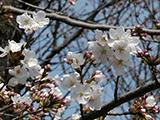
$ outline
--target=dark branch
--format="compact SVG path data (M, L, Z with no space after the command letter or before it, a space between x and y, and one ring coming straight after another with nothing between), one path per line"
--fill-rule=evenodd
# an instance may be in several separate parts
M96 30L94 29L104 30L108 30L112 28L117 28L117 26L102 24L94 23L90 23L86 21L75 19L68 16L62 15L55 13L47 13L47 15L50 19L57 20L58 20L72 26L84 28L82 29L89 29ZM1 8L11 10L12 12L19 13L24 13L26 12L30 14L33 14L33 11L30 11L21 9L11 6L4 6ZM160 30L150 29L142 28L141 32L144 32L151 35L160 35ZM125 29L129 29L133 30L136 28L134 27L124 27Z
M108 112L114 108L120 105L133 99L144 95L145 94L153 90L155 90L159 88L160 88L160 84L155 83L157 82L153 82L148 84L147 84L143 86L137 88L136 90L132 91L131 91L120 97L119 98L117 101L114 100L110 102L103 107L102 106L101 110L95 111L93 111L85 115L84 116L84 120L92 120L101 116L103 116L107 115Z

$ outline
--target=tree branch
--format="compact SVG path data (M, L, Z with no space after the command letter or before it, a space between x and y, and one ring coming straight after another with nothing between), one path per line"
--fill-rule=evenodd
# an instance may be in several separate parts
M86 21L81 20L69 17L69 16L62 15L55 13L47 13L47 16L51 19L60 21L72 26L79 27L87 29L96 30L94 29L104 30L108 30L112 28L117 28L117 26L103 24L95 23L90 23ZM11 6L2 6L3 9L10 10L13 12L18 13L24 13L26 12L30 14L33 14L33 11L30 11L21 9ZM151 35L160 35L160 30L152 29L142 28L142 31L140 32L144 32ZM133 30L136 28L133 26L129 27L124 27L125 29L129 29Z
M131 91L120 97L119 97L117 101L114 100L110 102L101 108L101 110L95 111L90 112L90 113L84 115L84 120L92 120L101 116L103 116L107 115L108 112L118 106L135 98L142 96L148 92L153 91L151 90L155 90L159 88L160 88L160 84L155 83L157 82L153 82L148 84L147 84L143 86L139 87L133 91Z

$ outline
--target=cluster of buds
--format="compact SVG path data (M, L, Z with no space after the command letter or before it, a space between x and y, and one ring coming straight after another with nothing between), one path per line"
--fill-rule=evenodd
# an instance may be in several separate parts
M86 60L85 64L86 62L86 64L90 62L91 64L95 66L96 64L96 60L94 58L92 51L85 51L84 56L84 57Z
M139 25L137 25L133 31L133 35L138 36L142 39L147 36L147 32L146 34L143 30L143 26Z
M0 114L0 119L11 119L13 117L12 114L17 115L19 115L23 113L21 112L28 111L29 106L26 104L24 103L26 102L21 103L20 101L16 103L15 103L14 99L12 99L14 95L15 97L15 92L11 91L7 90L9 91L2 89L4 90L0 91L0 108L6 108L8 109L4 109L2 112L4 113L1 115ZM6 115L5 117L5 114L9 114L11 115L7 117Z
M67 102L68 101L64 98L63 97L61 92L59 88L57 86L56 88L55 82L51 81L50 80L49 78L48 80L44 80L38 83L32 87L30 87L31 92L32 96L32 97L36 103L38 103L40 108L44 108L45 112L49 112L51 111L52 113L56 113L63 107L64 107Z
M2 107L11 103L11 99L10 98L13 94L14 96L14 92L10 91L0 91L0 103L1 103L3 104L0 104L1 106L0 105L1 109Z
M138 50L136 54L137 56L138 57L142 59L144 63L149 64L147 65L155 66L160 64L160 54L158 54L155 56L150 55L149 51L151 51L151 49L147 50L149 49L146 49L142 50Z
M132 119L135 120L154 120L154 118L150 115L155 114L156 114L160 112L160 108L157 104L156 106L156 102L154 96L144 96L140 97L134 100L134 103L131 105L130 110L133 114Z

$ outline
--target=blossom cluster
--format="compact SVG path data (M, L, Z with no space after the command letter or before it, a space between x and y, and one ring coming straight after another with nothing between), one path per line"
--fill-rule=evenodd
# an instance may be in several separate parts
M26 34L27 33L31 33L33 31L38 30L36 29L41 28L43 27L49 23L49 18L46 18L46 13L43 11L39 11L36 13L34 12L32 16L34 17L32 17L26 13L23 14L19 16L17 16L16 20L19 25L19 28L25 29Z
M105 65L111 65L114 69L117 76L123 75L125 71L124 66L131 66L130 56L136 53L136 55L145 58L149 61L151 57L145 52L140 50L138 46L139 42L138 37L132 36L130 30L126 30L122 27L118 27L115 29L110 29L108 33L97 30L95 35L96 41L92 41L88 42L88 49L90 50L83 53L77 53L69 52L64 60L65 61L72 66L76 73L68 74L64 74L61 79L53 78L49 77L48 74L49 66L41 67L36 58L36 55L33 51L26 48L26 43L22 42L18 43L13 40L8 40L8 45L4 48L0 47L0 58L6 57L9 61L6 70L8 77L4 78L4 75L0 87L0 102L5 104L0 107L11 104L11 106L6 113L10 113L11 112L17 116L20 116L26 113L32 119L41 119L44 114L53 114L55 119L61 119L61 113L64 111L65 107L69 102L74 101L83 106L82 111L85 107L85 112L91 110L100 110L103 105L102 99L103 97L104 89L101 83L105 82L105 77L102 72L98 70L94 70L87 76L85 76L85 70L86 66L90 64L95 67L97 63L101 63ZM156 103L154 96L145 96L136 99L130 108L131 112L137 114L132 118L136 120L141 120L145 119L150 120L154 120L150 113L156 113L160 112L160 110ZM24 29L26 33L30 33L38 29L43 27L49 23L49 19L46 17L46 13L43 11L38 11L37 13L33 13L32 16L27 13L17 16L16 20L20 28ZM63 94L60 89L61 85L65 90L68 90L71 100L66 98ZM72 119L78 119L81 117L77 114L72 116ZM37 112L38 110L38 114L29 114L32 113ZM73 4L76 1L69 1ZM155 64L159 64L159 61L155 63ZM22 89L18 88L22 86ZM23 90L25 91L23 95Z
M66 100L65 97L64 99L60 90L56 85L55 83L55 79L49 77L47 70L50 69L46 65L43 69L39 64L38 61L34 52L25 48L25 42L18 43L12 40L13 41L7 41L10 43L4 49L0 48L1 52L0 57L6 57L11 61L8 66L9 80L5 79L5 85L3 82L0 88L2 88L1 92L0 90L0 95L5 95L0 101L2 101L7 98L8 100L8 104L13 104L14 109L12 110L16 113L13 113L18 115L23 112L27 112L28 113L38 111L45 108L46 112L51 112L56 118L60 116L60 114L64 109L64 104L66 104ZM24 88L28 90L26 94L22 95L20 93L21 89L18 93L10 91L11 90L6 87L10 87L16 90L16 88L20 86L21 85L23 85L23 89ZM43 115L43 112L39 115L32 116L32 117L41 118L40 116ZM32 104L37 104L38 108L37 109L34 105L32 108Z
M62 93L58 86L57 86L55 82L57 79L58 78L53 78L48 76L38 80L33 84L35 85L28 85L28 89L30 90L30 93L34 102L35 104L36 102L37 107L34 108L34 111L38 110L40 108L46 109L44 111L46 114L51 113L54 115L54 120L59 120L61 117L61 113L65 110L65 106L69 101L69 99L64 98Z
M89 42L89 50L91 50L95 59L97 63L101 63L106 65L110 65L111 64L114 68L117 76L119 75L123 75L124 73L124 66L131 66L130 57L131 54L133 54L139 49L137 45L139 44L139 40L138 37L135 37L131 36L131 31L129 30L125 31L123 27L117 27L119 28L109 30L108 34L98 30L96 32L96 37L95 35L96 41L93 41Z
M81 104L85 105L91 109L89 110L100 110L103 104L102 103L102 95L103 89L100 84L100 83L104 78L104 76L101 71L95 71L87 80L83 80L81 72L83 71L83 67L90 62L91 62L91 58L92 54L90 52L86 52L85 55L84 55L80 53L76 53L68 52L67 56L65 59L65 61L73 67L76 71L74 74L67 74L63 75L63 77L61 81L61 85L67 90L70 90L70 94L73 101L77 101L80 105Z
M62 96L62 92L61 91L57 86L54 79L48 76L49 66L47 65L42 68L36 58L36 55L34 51L27 49L27 43L22 41L23 42L18 43L13 40L8 40L8 45L4 48L0 47L0 58L7 58L8 62L5 71L8 76L2 75L0 78L2 83L0 85L0 103L4 103L0 105L1 108L5 107L9 105L8 109L4 112L4 116L2 116L3 117L5 118L5 114L11 114L9 119L11 119L15 117L20 120L22 115L27 118L33 119L40 120L43 115L44 117L44 114L50 114L54 115L55 120L60 119L60 114L64 111L64 107L67 102L67 100ZM49 23L49 19L44 17L46 16L45 12L41 11L38 12L33 14L33 19L29 14L25 13L19 16L17 16L17 21L19 25L19 27L25 29L25 32L31 32L40 28ZM31 114L35 112L36 114Z
M130 30L125 31L123 27L120 27L116 29L110 29L109 34L101 32L103 31L96 30L96 41L92 41L88 43L89 45L89 50L91 50L87 52L83 55L82 53L77 53L69 52L64 60L74 68L76 72L75 74L68 74L64 75L61 82L64 88L70 90L70 94L72 99L78 101L79 104L87 105L91 110L97 110L101 109L102 105L102 98L103 88L100 83L104 80L104 76L101 71L94 71L92 75L87 79L84 80L83 75L83 70L88 63L95 65L95 60L97 62L96 63L111 64L115 68L117 76L124 74L124 68L122 68L126 65L131 65L130 58L130 54L133 54L138 49L139 39L136 37L131 36L131 34Z
M26 94L22 96L19 94L9 90L5 87L2 86L4 86L4 83L1 83L0 86L1 89L3 87L3 88L0 92L0 98L1 108L3 108L5 106L11 106L3 113L8 113L18 115L16 116L20 115L20 114L22 111L25 112L29 111L31 108L30 106L32 102L32 100L29 95L30 94ZM2 117L1 115L0 119Z
M160 112L160 107L157 105L155 97L152 95L148 96L144 96L137 98L134 102L130 107L130 111L133 113L134 113L136 114L132 116L134 120L145 120L143 119L148 120L154 120L154 116L153 118L152 114L155 114Z
M9 74L12 76L8 83L8 85L13 86L15 86L19 84L25 84L29 78L34 78L42 73L43 69L41 69L41 67L38 62L36 58L35 57L35 53L33 51L23 48L25 47L25 43L16 43L16 42L12 40L13 41L9 41L9 45L4 48L4 49L0 47L2 54L0 54L0 57L4 57L7 56L11 62L10 64L11 68L13 64L15 66L11 69L9 69Z

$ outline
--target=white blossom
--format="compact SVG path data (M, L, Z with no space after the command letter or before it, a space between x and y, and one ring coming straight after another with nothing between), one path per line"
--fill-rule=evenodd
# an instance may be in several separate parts
M21 62L26 69L27 69L29 73L31 78L33 78L37 76L42 74L41 71L42 70L41 67L38 62L36 58L34 58L35 56L34 52L30 51L25 49L22 53L25 57L24 56L24 60L21 60Z
M133 64L128 60L126 60L114 58L110 61L113 61L111 62L112 64L114 69L117 76L119 75L123 75L125 73L124 68L126 66L130 66Z
M123 55L122 51L126 51L126 53L131 54L129 53L135 52L138 47L136 46L138 45L140 41L139 41L138 37L132 37L131 35L131 31L129 30L125 31L123 27L119 27L115 29L110 29L109 31L109 35L110 39L108 43L108 45L114 49L116 52L116 48L118 48L119 51L120 49L119 54L121 50L122 55ZM124 58L122 57L120 58L118 59L120 59ZM121 56L120 53L119 56ZM117 46L119 47L116 47Z
M97 30L95 32L95 37L97 42L102 46L104 46L108 44L108 39L107 34L102 32L103 31Z
M19 28L25 29L25 32L31 32L37 28L37 23L32 19L34 18L30 18L32 17L26 13L23 14L18 16L17 16L16 20L19 25Z
M40 75L41 75L41 67L38 62L37 59L32 58L34 59L29 59L26 64L26 68L27 68L30 74L30 75L32 78L37 76Z
M14 42L16 41L10 40L12 41L8 40L9 45L4 48L4 50L1 46L0 48L0 52L2 52L2 54L0 54L0 57L3 57L7 55L7 53L8 55L11 50L12 53L21 51L22 47L24 44L24 42L18 43Z
M88 42L89 46L88 45L89 50L91 50L93 54L93 56L96 60L96 62L104 64L108 64L110 58L112 57L113 53L112 49L108 46L108 38L105 32L104 34L102 31L96 30L96 34L95 32L96 36L95 34L96 41Z
M91 50L96 61L96 62L101 63L107 65L105 64L113 65L114 68L117 75L122 75L124 72L124 66L130 66L132 65L130 61L129 62L130 54L132 54L138 49L140 49L136 46L139 44L139 39L136 37L132 37L131 35L131 31L129 30L125 31L123 27L119 27L115 29L110 29L108 35L109 33L109 37L108 38L107 34L102 32L103 31L97 31L96 29L96 36L95 34L96 41L88 42L89 44L89 50Z
M145 114L145 119L148 120L154 120L152 116L148 114Z
M38 12L33 14L33 18L36 23L37 23L39 28L41 28L48 24L49 24L49 18L46 18L46 13L43 11L38 11Z
M87 104L91 110L100 110L102 106L101 96L102 92L102 88L95 84L97 83L93 82L92 82L90 86L91 87L91 91L89 96L88 97L88 103Z
M22 52L23 55L25 56L24 61L28 61L29 59L34 58L36 57L35 52L34 52L30 50L24 49Z
M110 29L109 32L109 36L111 40L127 40L130 36L131 38L130 30L127 30L126 33L123 27L118 27L115 29Z
M65 74L64 76L63 74L62 86L63 84L64 88L69 89L76 84L77 80L77 78L76 74L71 75L69 74Z
M149 96L146 98L146 106L148 107L152 107L156 105L156 101L153 95Z
M72 52L68 52L67 56L64 60L70 64L72 64L70 65L74 68L80 68L80 66L84 64L85 60L83 56L84 55L80 53L76 53L78 54Z
M69 0L69 2L71 5L75 5L76 4L76 0Z
M18 84L25 84L27 79L29 78L29 76L28 72L25 68L20 66L20 65L17 66L13 68L15 69L10 69L9 72L9 74L13 76L10 80L9 79L8 85L12 86L16 86Z
M9 47L7 46L3 49L4 48L0 47L0 52L2 52L0 55L0 57L5 57L9 52Z
M115 41L112 47L112 48L114 52L115 57L118 59L128 60L130 55L130 49L126 46L128 46L128 43L124 40L120 40L122 41Z
M108 64L109 60L113 55L113 51L111 49L108 45L102 46L98 43L96 42L98 41L93 41L95 42L88 42L89 46L89 50L91 50L95 59L96 59L96 62L104 64Z
M37 13L33 13L33 19L30 14L29 16L28 13L25 13L21 15L17 16L16 20L19 25L19 28L25 29L26 34L27 33L30 33L38 29L38 28L42 28L43 27L49 23L49 19L45 17L47 16L46 15L44 11L38 11Z
M4 83L0 83L0 87L1 91L5 91L6 89L6 85L5 87ZM1 76L0 78L1 80ZM2 87L3 87L3 88L2 89Z
M16 95L11 97L11 98L13 102L13 104L25 103L26 104L31 105L32 101L32 99L28 96L30 95L19 96L21 95L17 94Z
M18 43L16 43L16 42L12 40L7 42L9 42L9 50L14 53L14 52L18 52L21 51L22 47L24 44L24 42Z
M76 100L81 104L86 104L88 101L88 99L87 99L90 94L91 90L89 86L80 84L81 83L77 83L74 87L71 88L71 99L72 97L75 101Z

